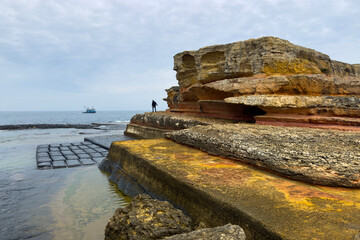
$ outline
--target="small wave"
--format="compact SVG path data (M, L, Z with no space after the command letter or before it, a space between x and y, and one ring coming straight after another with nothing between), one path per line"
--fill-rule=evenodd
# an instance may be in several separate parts
M122 121L120 120L116 120L113 122L120 123L128 123L131 121L129 120Z

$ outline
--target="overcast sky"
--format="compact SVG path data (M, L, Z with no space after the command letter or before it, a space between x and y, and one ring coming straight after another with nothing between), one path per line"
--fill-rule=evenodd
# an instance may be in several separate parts
M166 109L166 104L162 99L166 97L165 89L178 84L173 69L173 57L176 53L188 50L194 50L209 45L222 44L266 36L274 36L286 39L295 44L311 48L329 55L332 59L350 63L360 63L360 0L354 0L115 0L0 0L0 111L17 110L83 110L83 105L94 106L98 110L151 110L151 99L157 101L161 109Z

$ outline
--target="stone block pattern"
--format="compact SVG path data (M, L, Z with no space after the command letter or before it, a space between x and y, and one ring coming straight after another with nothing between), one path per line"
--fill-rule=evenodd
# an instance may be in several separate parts
M80 142L76 143L67 143L53 144L39 145L37 148L36 160L38 169L51 169L71 167L85 166L97 164L101 162L108 153L108 150L104 148L89 142Z

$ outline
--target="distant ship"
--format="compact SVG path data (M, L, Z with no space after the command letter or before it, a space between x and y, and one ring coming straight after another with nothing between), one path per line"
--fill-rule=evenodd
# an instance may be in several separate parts
M84 112L82 113L96 113L96 111L94 107L90 108L86 108L85 106L83 107L87 110Z

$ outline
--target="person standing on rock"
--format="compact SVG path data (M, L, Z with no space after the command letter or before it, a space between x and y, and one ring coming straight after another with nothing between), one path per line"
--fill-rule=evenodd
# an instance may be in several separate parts
M152 112L156 112L156 106L158 105L153 99L152 101Z

